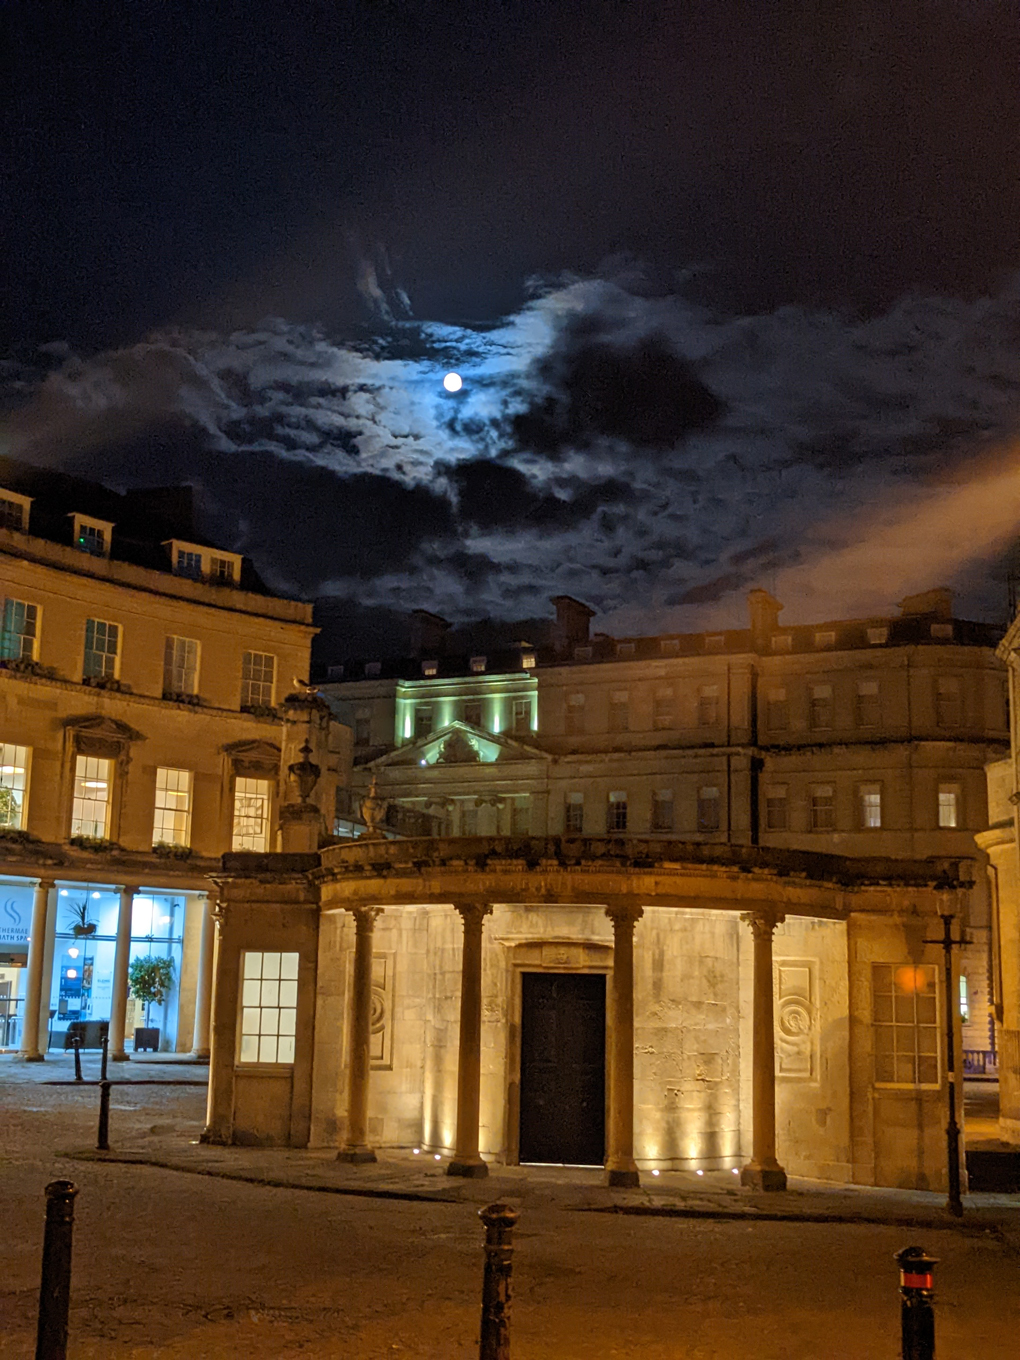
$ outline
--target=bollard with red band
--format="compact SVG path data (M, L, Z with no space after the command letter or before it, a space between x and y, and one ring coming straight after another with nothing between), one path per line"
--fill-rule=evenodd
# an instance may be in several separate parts
M933 1268L937 1261L926 1253L923 1248L912 1246L899 1251L895 1257L900 1267L902 1360L935 1360L935 1337L933 1303Z

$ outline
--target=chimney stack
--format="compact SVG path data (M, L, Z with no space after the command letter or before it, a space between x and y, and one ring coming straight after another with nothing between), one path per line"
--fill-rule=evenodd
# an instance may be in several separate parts
M414 610L411 616L411 654L417 659L427 659L438 658L445 648L445 636L451 626L449 622L437 615L425 610Z
M898 603L902 616L933 615L941 619L952 620L952 607L953 591L946 587L939 587L914 595L906 597Z
M772 633L777 630L779 614L783 608L782 604L764 589L757 588L747 594L751 630L755 647L761 649L767 648Z
M551 602L556 609L556 623L554 629L555 648L558 653L566 653L576 646L586 644L589 640L589 625L595 611L573 597L562 595L551 598Z

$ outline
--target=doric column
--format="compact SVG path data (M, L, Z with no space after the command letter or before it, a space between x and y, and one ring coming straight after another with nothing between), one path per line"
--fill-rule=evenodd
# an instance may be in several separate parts
M775 928L785 919L783 915L767 911L744 914L741 919L750 925L753 935L753 1008L752 1159L741 1171L741 1184L757 1189L772 1191L786 1190L787 1174L776 1158L775 1056L772 939Z
M484 917L492 912L490 904L457 905L464 929L460 1009L456 1142L454 1157L448 1167L448 1174L482 1179L488 1175L488 1167L479 1154L479 1133L482 998L482 940Z
M375 920L380 908L349 907L355 917L356 933L353 986L350 1010L350 1055L347 1140L338 1153L338 1160L355 1164L375 1162L377 1157L367 1141L368 1106L370 1075L370 1060L373 954L373 936Z
M111 1008L109 1027L109 1056L114 1061L126 1061L130 1058L125 1049L126 1010L128 993L128 975L133 907L136 888L128 886L120 888L120 903L118 915L112 985Z
M610 1051L610 1095L608 1145L605 1169L606 1183L611 1186L635 1187L639 1185L639 1174L633 1154L634 1066L634 932L636 923L643 913L641 907L629 905L606 907L606 914L612 922L614 934L614 953L612 978L613 1018Z
M198 903L201 914L192 1057L206 1059L210 1057L210 1021L214 971L213 962L215 942L215 923L207 894L198 894Z
M43 1003L44 975L50 895L55 885L52 879L40 879L34 890L32 918L30 932L27 987L21 1050L21 1056L27 1061L44 1061L44 1053L40 1046L41 1012Z

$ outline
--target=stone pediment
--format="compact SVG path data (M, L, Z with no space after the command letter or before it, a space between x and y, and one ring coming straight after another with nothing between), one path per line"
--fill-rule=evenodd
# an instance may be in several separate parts
M122 744L146 739L144 734L124 722L104 714L91 713L71 716L64 720L65 729L80 737L89 737L97 740Z
M430 765L505 764L519 761L550 760L547 753L503 734L495 734L458 720L437 731L408 743L368 764L370 768Z
M226 744L221 748L224 754L231 758L266 763L278 763L281 755L281 749L279 745L261 739L247 739Z

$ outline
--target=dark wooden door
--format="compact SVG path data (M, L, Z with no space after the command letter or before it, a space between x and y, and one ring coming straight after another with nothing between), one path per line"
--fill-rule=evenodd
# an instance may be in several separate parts
M605 976L600 974L523 973L522 982L520 1133L519 1161L601 1166L605 1155Z

